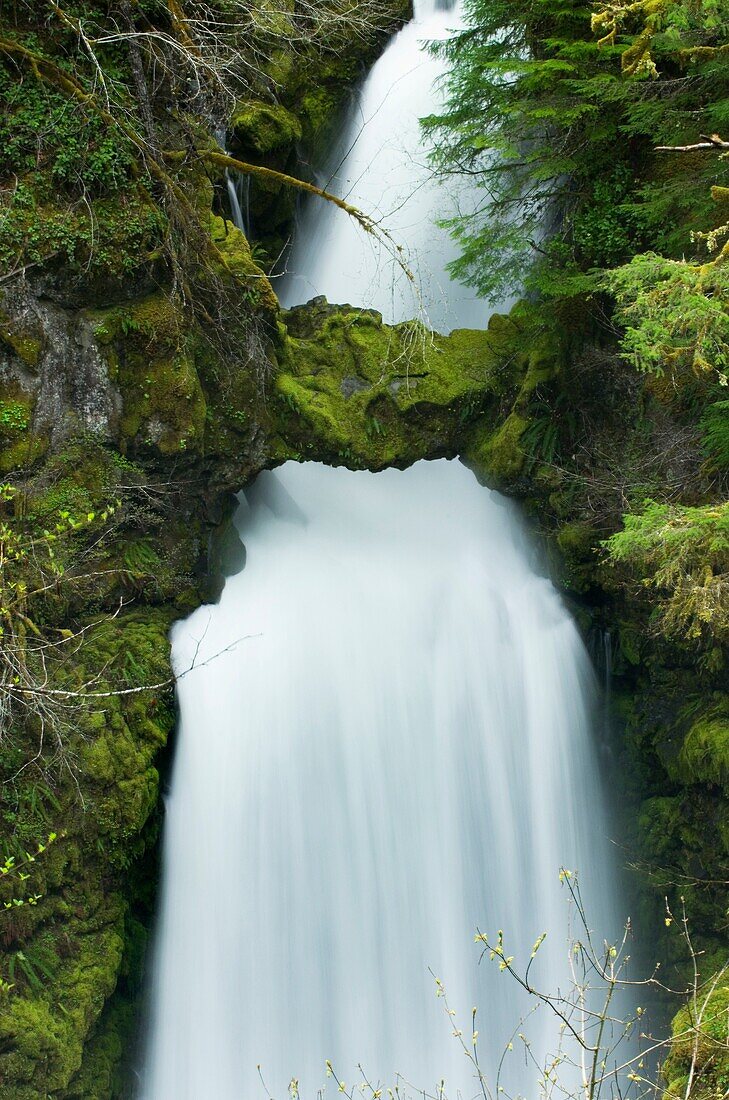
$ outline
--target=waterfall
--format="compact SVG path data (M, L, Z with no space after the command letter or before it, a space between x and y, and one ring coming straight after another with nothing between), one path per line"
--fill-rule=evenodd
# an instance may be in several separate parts
M486 489L458 462L441 461L375 475L306 463L262 475L240 505L237 521L247 548L247 567L227 582L219 606L202 608L173 631L176 669L201 666L179 682L181 725L166 827L165 877L148 1100L264 1100L256 1066L278 1099L294 1077L308 1098L324 1083L326 1058L347 1083L356 1083L358 1062L371 1079L394 1086L396 1073L431 1092L442 1077L450 1096L477 1092L435 992L430 966L451 995L459 1026L469 1033L471 1005L481 1005L482 1061L492 1068L527 1005L496 966L478 968L473 931L504 929L511 954L525 960L539 933L550 931L535 976L548 989L564 978L565 910L557 875L561 864L584 870L591 905L602 921L611 908L599 783L589 728L594 681L582 642L551 584L535 570L532 551L512 505ZM505 1081L536 1097L535 1072L515 1055ZM555 1023L545 1014L523 1028L541 1053L556 1036Z
M456 327L486 328L491 310L467 288L452 281L445 268L459 253L447 230L436 226L437 220L472 211L482 196L470 185L434 180L418 119L437 112L441 104L439 81L445 70L444 62L430 55L424 47L426 42L442 40L463 25L460 4L434 0L415 0L415 18L394 37L352 103L341 136L327 162L317 171L317 182L379 220L403 253L416 277L418 293L393 258L351 221L337 217L319 200L307 201L284 276L276 290L287 308L323 294L332 302L348 302L379 310L386 322L395 323L422 313L436 331L447 332Z
M250 178L245 176L245 182L239 173L231 174L230 170L226 168L225 177L231 216L234 226L242 231L248 237L250 233L250 216L248 196L249 194ZM221 128L215 132L215 137L223 152L227 154L227 135L225 130ZM241 198L245 188L245 215Z
M243 214L242 207L239 195L240 183L239 178L233 179L228 169L226 169L226 180L233 224L248 236L248 228L247 221Z
M474 932L504 930L508 952L524 964L539 934L550 933L533 966L537 984L552 991L566 982L566 908L559 867L580 868L588 905L600 930L613 931L613 887L595 737L596 687L585 649L512 504L481 486L463 464L444 460L376 474L295 462L261 476L241 498L236 522L247 549L246 569L227 580L219 605L201 608L172 631L181 718L165 827L163 882L142 1100L282 1100L288 1089L306 1100L339 1087L325 1076L327 1059L349 1090L366 1076L373 1086L435 1092L443 1078L447 1097L473 1097L480 1091L453 1031L471 1041L471 1008L478 1004L479 1057L492 1083L504 1049L532 1004L496 965L479 962ZM337 180L340 193L356 181L359 196L383 192L382 208L399 209L399 227L422 273L433 270L428 292L438 326L485 322L489 314L443 273L451 244L429 226L440 193L390 135L411 128L405 109L427 113L439 65L420 51L419 42L454 25L459 12L432 1L417 5L417 20L395 38L360 93L361 140L385 146L386 169L365 157L349 122L341 149L351 149ZM378 308L395 321L413 312L398 278L378 279L378 266L340 211L308 211L291 263L302 287ZM505 1057L501 1083L511 1095L541 1096L538 1072L516 1045ZM557 1024L543 1007L521 1026L540 1062L559 1040ZM397 205L398 187L417 181L415 206ZM457 1016L447 1017L432 974L442 980Z

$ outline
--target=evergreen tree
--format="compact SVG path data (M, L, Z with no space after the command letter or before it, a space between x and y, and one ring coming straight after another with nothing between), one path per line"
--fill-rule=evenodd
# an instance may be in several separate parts
M467 28L449 42L433 47L451 62L445 109L423 123L436 142L435 163L440 172L473 174L484 196L476 212L449 224L463 251L453 272L492 300L519 287L556 296L591 290L600 284L595 271L627 262L635 252L650 249L676 259L694 250L692 235L721 225L722 210L711 201L711 186L721 185L726 167L714 146L680 154L655 148L697 143L700 134L724 133L729 127L729 69L727 47L729 8L725 0L643 0L594 6L575 0L467 0Z

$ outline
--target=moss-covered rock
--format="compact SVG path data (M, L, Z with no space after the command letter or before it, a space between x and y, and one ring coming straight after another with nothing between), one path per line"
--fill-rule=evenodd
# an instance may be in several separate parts
M726 973L720 973L706 984L673 1019L671 1052L663 1067L663 1075L667 1084L663 1100L678 1100L688 1095L694 1100L721 1100L729 1089L729 984Z
M284 442L282 453L369 469L408 465L420 458L457 454L463 434L491 406L504 384L489 332L457 330L447 337L431 333L416 323L393 326L384 325L379 314L346 306L331 306L322 298L284 314L287 336L276 382L278 431Z
M302 123L288 110L279 104L247 100L238 104L230 122L236 144L243 150L251 149L262 157L284 147L289 147L302 137Z
M196 369L193 331L181 305L167 294L158 293L105 311L90 311L86 316L101 347L105 349L109 378L121 393L120 445L123 452L132 441L156 447L164 454L199 447L205 423L205 400Z
M685 737L679 756L679 763L682 774L690 777L692 781L723 788L724 792L729 794L729 696L725 696L715 707L707 709L699 719L693 722Z
M168 682L168 644L169 610L122 615L91 626L59 675L69 690L104 692L103 706L88 697L73 703L74 723L64 734L63 752L68 766L52 793L44 788L35 768L37 791L33 811L19 809L28 778L7 784L4 823L6 843L10 840L9 826L20 810L22 826L20 837L44 836L48 820L61 820L65 833L44 856L39 856L23 889L39 896L36 904L24 906L4 918L3 933L6 950L1 976L13 986L0 1000L0 1080L4 1096L17 1100L40 1095L67 1096L66 1088L81 1067L85 1042L116 986L128 933L124 919L129 907L122 888L135 854L140 854L151 837L148 826L157 805L158 773L154 763L172 728L174 716L168 687L136 693L135 686ZM0 761L5 768L28 751L21 741L3 748Z

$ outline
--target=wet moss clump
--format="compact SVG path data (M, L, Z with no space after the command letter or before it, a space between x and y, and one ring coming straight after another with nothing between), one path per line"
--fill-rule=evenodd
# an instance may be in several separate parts
M148 610L87 623L87 631L63 666L54 669L54 684L80 695L68 698L69 722L57 735L65 766L50 786L43 769L48 767L48 749L39 748L35 766L6 784L3 830L12 851L47 833L50 821L60 823L64 834L30 869L23 896L37 896L37 902L14 910L3 919L4 957L1 976L12 988L0 998L0 1077L4 1095L19 1100L41 1095L66 1096L70 1082L82 1065L84 1045L116 987L128 937L130 867L154 837L159 778L155 762L172 729L174 718L169 685L169 610ZM7 775L16 760L27 759L35 728L31 725L0 748L0 763ZM35 795L31 809L26 794L34 784ZM13 842L13 821L23 828ZM144 685L160 684L150 691Z
M667 1085L665 1095L667 1099L686 1095L689 1087L692 1100L716 1100L726 1095L729 1085L729 984L725 972L707 983L673 1019L671 1052L663 1067L663 1075Z
M391 466L404 466L424 457L452 456L458 453L463 435L482 417L506 385L491 332L457 330L448 336L435 335L416 322L386 326L377 312L332 305L320 298L283 316L287 331L276 382L277 418L284 454L375 470Z

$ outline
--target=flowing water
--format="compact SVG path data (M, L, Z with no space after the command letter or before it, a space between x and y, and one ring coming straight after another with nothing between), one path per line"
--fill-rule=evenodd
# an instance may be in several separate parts
M375 475L294 462L263 476L242 497L236 520L247 549L247 567L227 581L219 606L202 608L173 630L174 660L179 679L180 726L166 822L163 885L143 1100L255 1100L282 1099L293 1077L307 1100L326 1084L326 1059L349 1087L361 1080L359 1064L374 1085L406 1081L431 1092L444 1077L449 1098L479 1091L453 1030L471 1042L471 1007L477 1004L480 1058L490 1076L529 1003L497 965L479 964L474 930L505 931L508 952L525 961L539 933L550 931L534 969L544 989L565 983L566 912L559 866L580 867L591 911L610 924L614 894L594 737L595 687L590 665L576 628L546 577L513 505L486 489L458 462L441 461ZM437 65L418 51L418 39L453 25L458 13L430 2L418 5L419 21L398 34L362 91L360 102L377 104L378 141L393 133L407 103L426 114ZM376 267L356 267L348 219L326 208L318 252L305 221L306 253L293 251L316 291L381 308L397 321L409 313L398 284L378 287ZM488 314L446 283L443 239L424 230L428 212L419 206L408 242L425 270L432 258L421 243L431 240L435 278L449 298L441 319L484 324ZM540 1094L537 1071L516 1050L506 1055L502 1084L532 1100ZM539 1061L558 1041L556 1024L543 1009L523 1025ZM359 182L371 194L390 183L384 167ZM446 986L456 1023L446 1015L431 970ZM404 93L417 69L418 94Z
M418 119L437 112L442 104L439 82L446 65L423 48L426 42L445 39L462 24L461 7L446 0L415 0L415 18L391 42L352 103L340 139L318 174L317 182L379 220L402 249L418 281L419 297L392 257L352 222L317 199L308 200L287 266L288 274L277 288L284 306L291 306L323 294L332 302L348 302L379 310L387 323L396 323L425 311L425 318L436 331L447 332L456 327L486 328L491 310L468 289L450 279L445 266L458 255L447 230L436 226L437 220L474 209L478 192L457 182L442 183L434 180Z
M547 988L564 976L565 911L557 876L561 864L605 873L599 786L590 734L592 675L581 641L551 584L536 571L532 551L511 504L481 487L461 463L441 461L375 475L294 463L260 477L241 505L237 520L248 551L245 571L228 580L219 606L202 608L173 631L177 671L214 658L179 681L181 724L167 821L166 866L149 1100L229 1100L265 1096L256 1066L277 1099L295 1076L305 1097L315 1097L328 1058L347 1083L357 1079L357 1062L376 1080L393 1084L396 1072L429 1089L444 1076L451 1095L476 1092L427 968L442 978L467 1035L472 1005L479 1004L482 1057L490 1067L525 1007L515 988L495 967L478 967L473 931L504 929L514 954L524 959L542 930L552 933L536 974ZM539 1052L556 1036L555 1024L545 1016L526 1027ZM510 1078L533 1098L535 1073L518 1064ZM610 887L591 891L604 918Z

